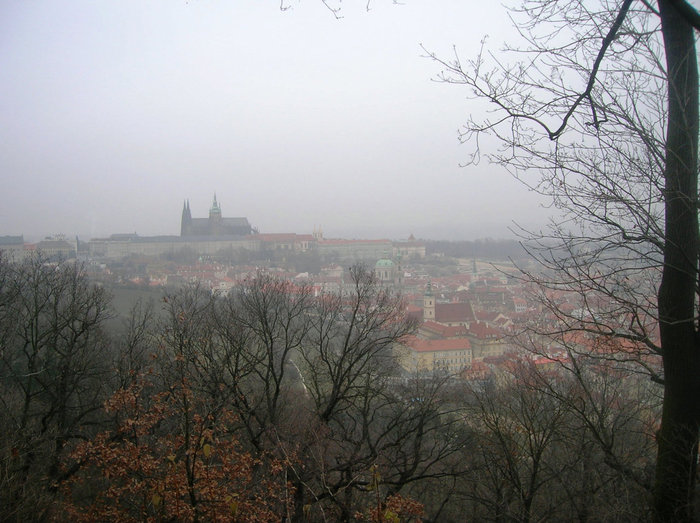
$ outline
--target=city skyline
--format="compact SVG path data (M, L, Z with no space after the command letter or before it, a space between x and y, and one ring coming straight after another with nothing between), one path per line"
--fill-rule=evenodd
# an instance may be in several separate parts
M537 228L547 220L546 203L493 165L460 168L470 150L458 143L457 130L475 108L460 88L431 81L439 72L438 65L426 58L420 44L442 56L451 57L453 43L465 59L474 57L486 32L494 48L507 38L501 31L502 7L482 7L478 15L458 2L393 4L373 2L369 8L345 5L338 21L321 2L299 2L283 13L275 3L152 2L146 5L129 1L110 4L76 3L71 10L49 3L2 5L0 47L0 165L5 189L0 202L0 234L21 234L30 239L56 233L91 238L127 231L142 235L177 234L182 201L189 198L196 213L204 216L215 191L227 216L246 216L262 232L310 232L317 226L333 237L424 237L450 239L509 236L512 222Z

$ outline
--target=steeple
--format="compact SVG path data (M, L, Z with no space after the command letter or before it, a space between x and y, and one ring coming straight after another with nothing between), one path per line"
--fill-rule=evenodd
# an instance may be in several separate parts
M426 287L423 302L423 316L424 320L435 320L435 302L431 282L429 281Z
M191 221L192 221L189 203L189 200L185 199L183 205L182 215L181 222L181 236L185 236L190 233L191 225Z
M209 213L210 220L220 220L222 215L220 206L219 205L217 201L216 194L217 193L214 193L213 202L211 207Z

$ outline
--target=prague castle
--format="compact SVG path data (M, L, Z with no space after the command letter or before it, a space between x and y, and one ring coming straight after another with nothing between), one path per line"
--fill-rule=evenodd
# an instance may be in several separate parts
M162 256L171 257L184 252L192 252L205 256L225 256L236 251L260 252L267 251L305 252L311 250L317 252L322 259L355 260L378 260L400 256L405 258L425 256L425 245L411 237L408 241L394 242L386 239L366 240L324 239L320 229L313 234L279 233L259 233L245 217L224 218L215 194L207 218L192 218L189 200L184 201L181 217L180 235L140 236L135 233L123 234L114 234L107 238L93 238L88 243L89 256L96 259L118 259L130 256Z
M192 218L190 209L189 200L185 200L183 207L181 222L181 232L180 236L184 237L201 236L244 236L249 235L255 232L245 217L227 218L223 218L221 209L217 201L216 195L214 195L213 203L210 209L208 218Z

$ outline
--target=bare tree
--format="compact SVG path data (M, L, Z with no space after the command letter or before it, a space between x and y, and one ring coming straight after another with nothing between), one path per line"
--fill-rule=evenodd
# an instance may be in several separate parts
M482 454L481 467L485 481L475 485L475 492L485 492L476 498L487 505L487 512L500 518L524 522L552 518L551 493L543 494L550 489L553 478L552 471L548 470L545 463L548 452L559 436L557 429L564 415L561 405L542 395L536 394L516 382L498 391L479 392L472 395L475 408L470 419L480 425L477 452Z
M135 383L138 378L149 366L152 358L157 352L154 329L156 321L154 303L138 300L133 306L117 331L116 338L112 342L116 382L113 388L118 389L126 388Z
M299 504L326 506L335 519L349 520L354 512L400 492L410 492L412 487L460 475L464 464L457 458L469 436L461 429L461 419L450 399L451 378L443 375L403 377L394 359L393 346L415 330L416 322L406 317L403 299L389 289L382 287L372 271L363 266L352 266L344 293L319 295L312 314L309 335L300 352L299 367L313 407L313 432L298 452L305 465L304 471L294 469Z
M0 261L0 410L4 423L0 469L2 473L1 509L3 520L20 520L37 517L47 507L41 503L41 497L49 496L55 486L76 470L61 468L61 461L73 442L91 435L106 393L104 385L108 370L108 345L102 330L103 324L109 313L109 300L104 290L89 283L79 265L67 264L55 266L37 255L18 264Z
M526 44L524 48L508 48L518 57L512 62L483 52L474 62L442 61L445 81L466 85L475 97L490 102L493 113L470 119L461 138L476 144L474 160L478 159L485 135L495 136L504 147L489 158L505 166L534 189L552 197L560 216L550 230L535 237L540 243L531 249L553 272L534 279L546 288L574 293L580 298L576 316L558 304L552 292L543 293L548 305L564 323L562 330L578 329L596 336L610 336L629 341L637 351L625 350L608 359L638 360L664 387L664 406L658 445L654 510L657 521L691 520L695 486L700 409L696 400L700 391L700 348L698 344L698 222L697 213L698 83L694 28L700 27L695 9L683 0L585 2L533 0L514 11L523 18L517 27ZM663 370L655 371L649 354L656 354L663 360ZM539 182L528 177L532 170L540 172Z
M474 445L464 454L469 465L461 487L465 507L474 519L495 521L594 520L630 519L647 520L648 512L640 500L648 496L651 486L649 465L653 462L653 433L648 422L656 412L648 387L639 387L641 380L637 374L614 371L591 360L577 362L577 374L562 369L559 365L542 369L527 358L513 361L488 383L471 385L466 396L465 419L474 433Z
M413 331L417 325L406 316L402 298L389 290L381 287L373 272L362 264L350 268L349 292L337 294L325 294L318 298L309 342L300 353L305 363L304 368L305 382L316 405L316 410L322 421L326 422L350 404L357 395L364 392L366 376L375 376L377 386L382 386L382 378L393 371L394 364L392 351L394 344Z
M329 500L348 520L356 509L363 509L370 468L379 462L389 464L396 472L387 473L386 494L399 490L403 485L437 473L441 459L457 444L446 444L434 434L446 424L437 405L437 394L420 406L406 404L406 399L393 384L397 377L392 351L394 344L416 327L406 316L402 298L379 285L372 271L360 266L352 267L347 292L314 297L308 285L290 283L262 272L233 289L226 297L216 297L199 288L187 288L164 297L165 316L159 328L158 370L164 391L174 383L187 383L187 391L199 399L198 415L214 417L225 404L237 414L241 439L261 460L274 455L288 461L288 474L295 488L295 518L302 520L307 506ZM402 460L394 464L392 458L401 456Z
M309 315L312 305L312 293L307 285L296 285L273 276L260 273L233 290L228 296L216 304L213 336L223 351L225 374L222 381L229 391L235 410L240 417L250 442L257 451L268 450L275 444L274 431L284 425L290 412L296 412L297 402L292 393L301 391L301 384L291 357L304 345L309 329Z

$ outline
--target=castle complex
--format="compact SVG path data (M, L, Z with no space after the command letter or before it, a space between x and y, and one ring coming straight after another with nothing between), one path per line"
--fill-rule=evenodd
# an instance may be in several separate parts
M314 251L322 258L351 261L362 260L373 261L398 257L405 259L425 256L425 245L411 236L407 241L395 242L385 239L325 239L320 229L314 230L314 234L280 233L259 233L245 217L225 218L215 195L207 218L192 218L189 200L184 200L179 235L140 236L135 233L114 234L107 238L93 238L88 243L88 255L93 258L106 260L123 258L131 256L172 256L187 251L204 256L225 256L237 251L262 252L301 252ZM382 266L381 278L384 282L397 280L397 270L391 266Z
M245 236L254 233L253 229L245 217L223 218L221 209L219 205L215 194L208 218L192 218L190 209L189 200L185 200L183 207L181 222L181 231L180 236L184 237L201 236Z

